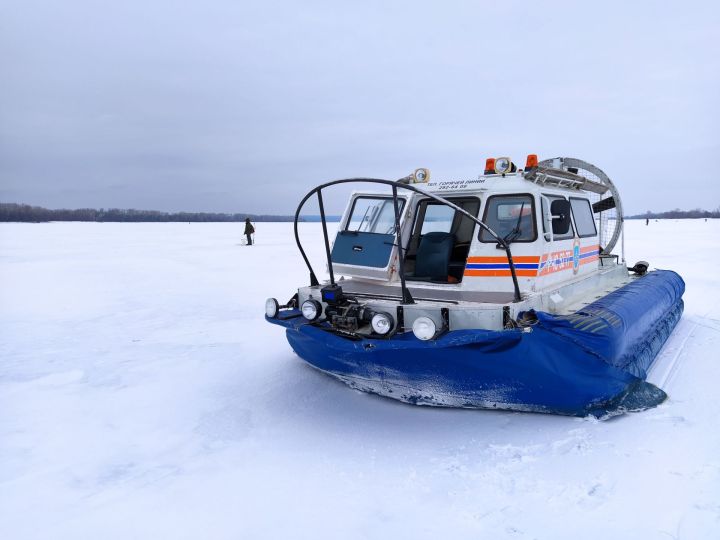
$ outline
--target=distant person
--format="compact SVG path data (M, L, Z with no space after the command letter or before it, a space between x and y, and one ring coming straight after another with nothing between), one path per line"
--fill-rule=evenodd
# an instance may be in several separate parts
M649 224L649 218L646 218L646 226L650 225Z
M254 234L255 230L253 226L250 221L250 218L246 218L245 222L245 226L244 233L246 235L247 239L247 245L251 245L253 244L252 239L252 235Z

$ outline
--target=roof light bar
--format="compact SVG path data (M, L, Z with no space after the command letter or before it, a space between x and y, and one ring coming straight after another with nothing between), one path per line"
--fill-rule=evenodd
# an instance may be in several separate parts
M484 173L485 175L494 174L495 174L495 165L496 161L495 158L487 158Z

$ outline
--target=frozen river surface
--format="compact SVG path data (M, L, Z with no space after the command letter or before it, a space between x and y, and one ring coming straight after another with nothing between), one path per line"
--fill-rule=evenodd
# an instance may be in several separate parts
M293 243L291 224L257 224L257 246L240 246L241 224L119 224L101 223L0 224L0 539L353 539L357 538L668 539L720 538L720 287L720 221L628 222L627 249L629 263L643 258L656 267L677 270L687 282L685 315L661 352L654 377L671 396L657 409L604 421L533 414L415 407L353 391L304 365L291 351L281 329L262 320L265 297L289 298L309 278ZM315 261L323 265L320 225L303 225Z

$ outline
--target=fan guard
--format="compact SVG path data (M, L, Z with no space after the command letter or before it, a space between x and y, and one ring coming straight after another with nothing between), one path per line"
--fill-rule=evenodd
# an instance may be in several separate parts
M616 245L623 229L623 215L621 199L618 190L608 176L599 168L594 165L580 159L567 157L559 157L540 161L538 167L558 169L574 173L595 183L604 185L608 189L603 193L587 192L591 202L599 235L600 254L610 254Z

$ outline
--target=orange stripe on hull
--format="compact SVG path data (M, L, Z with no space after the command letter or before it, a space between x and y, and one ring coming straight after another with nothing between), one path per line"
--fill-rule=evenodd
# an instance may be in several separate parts
M589 257L580 260L580 264L586 264L590 262L596 261L600 258L596 255L594 256Z
M543 268L539 275L542 276L548 275L567 270L572 270L572 264L568 265L551 267L553 268L547 267Z
M511 273L510 270L486 270L466 269L463 276L478 277L510 277ZM519 277L537 277L537 270L517 269L515 274Z
M506 256L493 256L491 257L469 257L467 260L468 263L508 263L508 260ZM513 256L513 263L539 263L540 257L538 256Z

